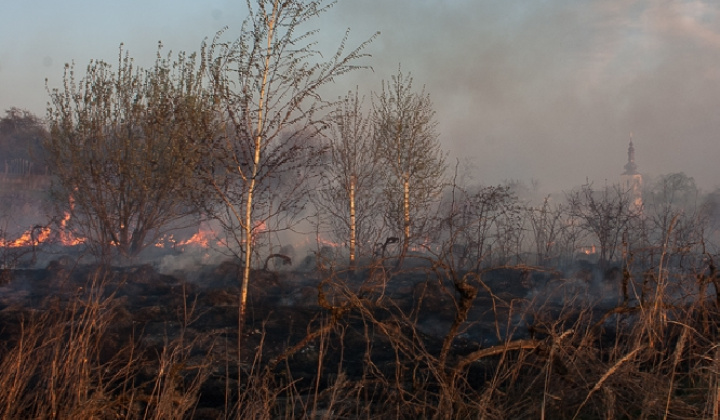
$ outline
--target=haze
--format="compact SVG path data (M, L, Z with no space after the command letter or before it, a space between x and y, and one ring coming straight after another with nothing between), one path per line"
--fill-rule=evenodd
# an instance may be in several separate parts
M349 49L380 31L382 35L366 50L373 57L364 61L375 70L355 73L337 81L337 96L357 86L368 95L399 69L413 73L417 89L425 85L435 104L441 140L451 157L473 167L475 181L490 185L507 179L538 180L542 189L551 192L570 188L589 181L616 183L625 163L629 137L632 131L638 168L645 176L685 171L706 191L720 186L720 117L720 3L708 1L558 0L539 1L445 0L344 0L311 25L319 30L319 49L333 52L347 28L351 29ZM52 89L61 83L64 63L74 61L81 74L91 58L115 62L121 41L140 65L151 64L160 39L168 50L198 51L202 40L227 25L229 34L237 33L245 16L245 1L138 0L113 2L31 0L6 4L0 21L0 112L15 106L44 117L47 98L45 78Z

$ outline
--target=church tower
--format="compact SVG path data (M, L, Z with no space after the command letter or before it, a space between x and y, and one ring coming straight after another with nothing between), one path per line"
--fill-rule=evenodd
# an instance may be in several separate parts
M637 212L642 212L643 203L642 198L642 175L637 170L637 166L635 162L635 151L632 139L632 132L630 136L630 141L628 149L628 161L624 167L625 171L621 175L621 185L623 189L629 193L631 197L630 206L630 210Z

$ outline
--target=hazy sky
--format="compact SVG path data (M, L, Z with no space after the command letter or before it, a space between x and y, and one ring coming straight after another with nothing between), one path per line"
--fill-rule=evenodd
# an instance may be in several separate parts
M343 0L313 25L322 31L318 40L323 50L332 51L347 28L351 28L350 47L381 31L381 36L367 49L374 72L355 73L336 82L339 95L357 85L368 94L397 71L398 65L413 74L417 88L425 85L436 107L441 141L452 157L474 165L478 182L489 184L509 179L537 179L546 191L569 189L589 179L598 183L617 182L626 160L629 135L633 133L639 172L652 175L684 171L706 190L720 186L720 2L693 0ZM115 62L121 41L140 64L151 64L159 39L170 50L198 51L201 42L227 24L230 34L239 30L245 11L245 0L127 0L122 2L26 0L4 3L0 23L0 112L15 105L44 117L47 98L44 80L48 77L50 87L60 86L64 63L74 60L82 70L93 57Z

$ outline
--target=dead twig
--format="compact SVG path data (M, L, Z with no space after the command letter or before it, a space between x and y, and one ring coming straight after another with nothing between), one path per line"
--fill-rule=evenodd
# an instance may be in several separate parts
M600 389L608 378L612 375L624 364L628 361L632 359L643 347L637 347L626 355L612 366L598 381L593 387L588 394L584 400L580 405L576 411L575 415L573 416L573 420L579 416L582 409L589 400L592 395Z

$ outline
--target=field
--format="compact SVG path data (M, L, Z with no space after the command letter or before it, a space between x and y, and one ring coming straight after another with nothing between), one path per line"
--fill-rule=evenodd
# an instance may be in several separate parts
M457 272L437 260L418 256L403 271L393 271L380 261L350 273L334 268L329 261L311 260L306 270L255 270L252 274L249 316L241 332L237 323L240 266L230 261L162 274L150 264L124 267L78 264L74 258L59 257L42 269L3 269L0 299L2 338L0 373L0 411L2 418L281 418L367 418L487 418L610 419L631 418L718 418L720 388L719 375L717 274L710 260L702 272L683 270L680 261L669 259L657 269L636 274L631 266L602 268L583 259L559 271L527 266L488 267L480 271Z

